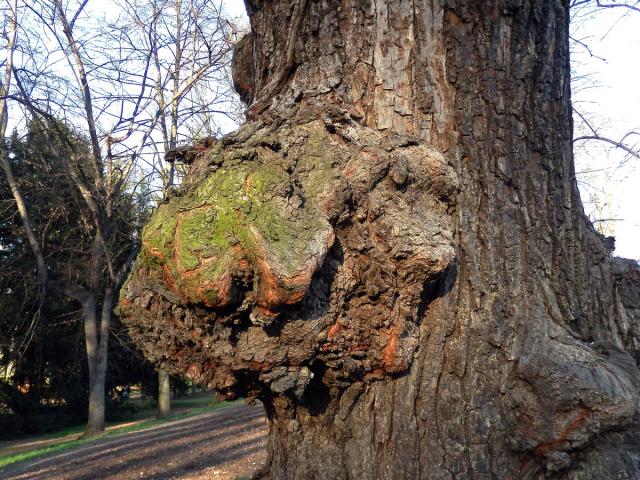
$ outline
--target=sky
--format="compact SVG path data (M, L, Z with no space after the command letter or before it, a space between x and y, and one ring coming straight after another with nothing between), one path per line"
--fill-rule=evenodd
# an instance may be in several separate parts
M640 131L640 36L640 13L619 9L600 9L596 15L581 18L572 29L572 36L588 45L593 56L584 48L576 48L572 56L574 75L589 77L588 88L573 94L574 102L598 128L600 134L618 140L627 132L634 129ZM578 172L598 170L590 175L581 175L579 184L587 213L593 220L614 219L607 222L597 222L606 232L616 237L616 255L640 260L640 159L629 159L620 151L599 142L584 142L576 151L576 168ZM225 7L230 15L246 17L243 0L225 0ZM628 139L640 148L640 135ZM594 196L598 199L599 209L593 206L591 200Z
M600 134L618 140L631 130L636 130L638 134L627 138L631 144L640 147L640 64L638 60L640 51L640 13L624 9L602 9L596 14L573 24L572 35L589 46L592 55L584 48L576 48L572 56L574 75L589 75L588 89L573 93L574 107L586 112ZM594 174L594 183L601 188L600 200L606 205L603 212L592 213L592 217L615 218L610 224L611 232L616 238L616 254L623 257L640 259L640 158L627 158L621 150L591 143L576 148L576 171L602 170ZM588 187L580 186L588 210Z
M246 12L244 2L243 0L224 0L223 2L226 10L230 15L235 16L239 16L246 17Z

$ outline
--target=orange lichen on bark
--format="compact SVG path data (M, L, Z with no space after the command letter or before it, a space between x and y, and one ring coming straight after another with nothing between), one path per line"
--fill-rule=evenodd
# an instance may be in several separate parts
M383 363L385 371L391 371L395 369L394 363L396 356L399 341L398 334L398 327L395 325L390 328L389 333L389 341L383 351Z
M577 412L576 418L570 422L560 434L557 439L537 444L532 453L527 456L520 464L520 470L526 469L536 457L543 457L548 455L549 453L562 447L569 441L569 436L583 425L587 419L592 413L592 411L585 407L580 407Z
M303 268L291 275L282 274L276 270L283 270L276 265L270 265L267 259L269 255L261 235L254 229L250 229L256 238L256 245L259 255L255 262L260 274L259 287L256 298L256 303L265 309L270 310L277 309L285 305L292 305L301 301L306 294L311 283L313 275L322 263L328 250L335 240L334 232L329 229L325 243L318 256L310 257Z
M568 439L571 434L583 425L592 412L588 409L582 406L578 411L576 418L565 428L556 440L551 441L538 444L533 451L535 455L542 456L547 454L552 450L558 449L568 442Z
M267 362L252 361L248 364L252 370L265 371L271 369L273 365L271 363Z
M334 323L327 333L327 337L330 341L331 340L342 330L342 328L339 322Z
M201 302L208 307L215 307L220 308L228 305L231 301L231 294L233 281L231 272L227 272L216 280L203 283L197 286L195 290L197 300ZM213 293L215 297L210 296Z

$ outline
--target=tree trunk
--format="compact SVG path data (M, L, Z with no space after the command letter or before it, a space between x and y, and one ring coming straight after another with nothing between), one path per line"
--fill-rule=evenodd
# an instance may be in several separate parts
M171 398L170 377L168 372L163 369L158 369L158 382L159 386L158 391L158 418L163 418L167 417L170 413L171 407Z
M583 213L572 167L567 0L432 1L246 0L253 32L236 46L233 81L249 108L250 123L213 146L201 144L181 156L192 167L179 196L160 207L143 234L143 251L120 304L134 337L148 356L217 389L224 395L261 399L270 421L269 460L259 478L296 479L611 478L640 478L638 431L638 304L640 273L637 264L614 259Z
M87 424L84 436L89 437L97 435L101 433L105 430L105 386L104 379L102 382L97 378L90 382L89 397L89 404Z
M89 404L87 425L85 435L90 436L97 435L105 430L105 389L108 355L108 344L113 304L113 290L107 286L104 293L102 305L99 310L95 293L88 295L83 305L85 336L85 341L89 371Z

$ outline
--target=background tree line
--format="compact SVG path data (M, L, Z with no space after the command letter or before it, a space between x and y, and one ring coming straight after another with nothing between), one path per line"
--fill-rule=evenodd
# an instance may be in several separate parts
M0 188L0 250L3 275L0 283L2 390L0 400L6 410L26 420L51 405L62 405L68 411L88 413L87 434L91 435L104 430L105 402L114 386L132 383L153 383L153 369L131 345L112 311L137 249L140 231L153 205L166 196L176 180L174 165L163 162L164 152L182 142L219 134L221 128L214 116L224 112L232 122L239 117L227 74L231 47L237 36L237 26L223 15L220 3L203 0L132 0L112 4L104 13L88 1L39 0L31 3L14 0L5 4L3 80L1 101L2 139L11 128L0 149L3 177Z
M3 373L0 396L3 404L15 414L7 418L8 426L2 432L36 431L57 426L62 422L79 421L86 415L89 390L86 350L83 346L81 331L83 312L74 301L55 292L49 292L44 300L40 296L36 260L24 236L24 227L15 211L15 202L5 182L0 185L0 209L3 213L0 225L0 270L0 298L1 326L3 334L1 365ZM29 210L32 227L40 235L48 266L52 272L63 272L66 279L79 283L87 276L86 258L91 252L93 232L87 210L82 207L82 199L66 176L64 161L49 142L57 138L56 132L43 132L43 126L34 120L29 123L27 133L21 137L15 132L6 140L4 148ZM105 380L105 392L114 392L117 385L142 384L153 390L154 369L133 347L115 318L111 328L111 343L108 350L109 366ZM120 249L133 249L136 245L128 240L138 232L149 208L143 200L128 194L117 197L115 228ZM88 144L58 123L59 128L74 142L79 150L88 150Z

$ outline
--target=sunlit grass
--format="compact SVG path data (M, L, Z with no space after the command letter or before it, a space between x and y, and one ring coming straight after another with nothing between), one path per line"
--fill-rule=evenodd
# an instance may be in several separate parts
M123 427L118 426L134 421L148 418L156 410L156 403L147 399L134 398L126 400L126 403L134 406L134 411L125 417L114 421L110 421L106 423L107 430L118 428L119 433ZM199 393L196 395L172 398L171 404L172 410L179 410L201 408L207 409L219 402L214 398L212 393L205 395ZM53 432L47 433L42 436L43 439L54 439L74 435L83 434L86 424L77 424Z
M210 398L194 397L189 398L180 398L172 400L172 407L178 409L188 409L162 419L152 418L136 422L124 421L108 426L110 430L100 435L89 438L80 438L64 441L58 444L0 457L0 469L17 463L68 450L84 445L97 442L105 438L123 435L157 426L163 424L182 419L235 404L242 401L230 402L218 402ZM76 433L80 433L84 430L84 426L73 426L46 436L46 438L59 438Z

